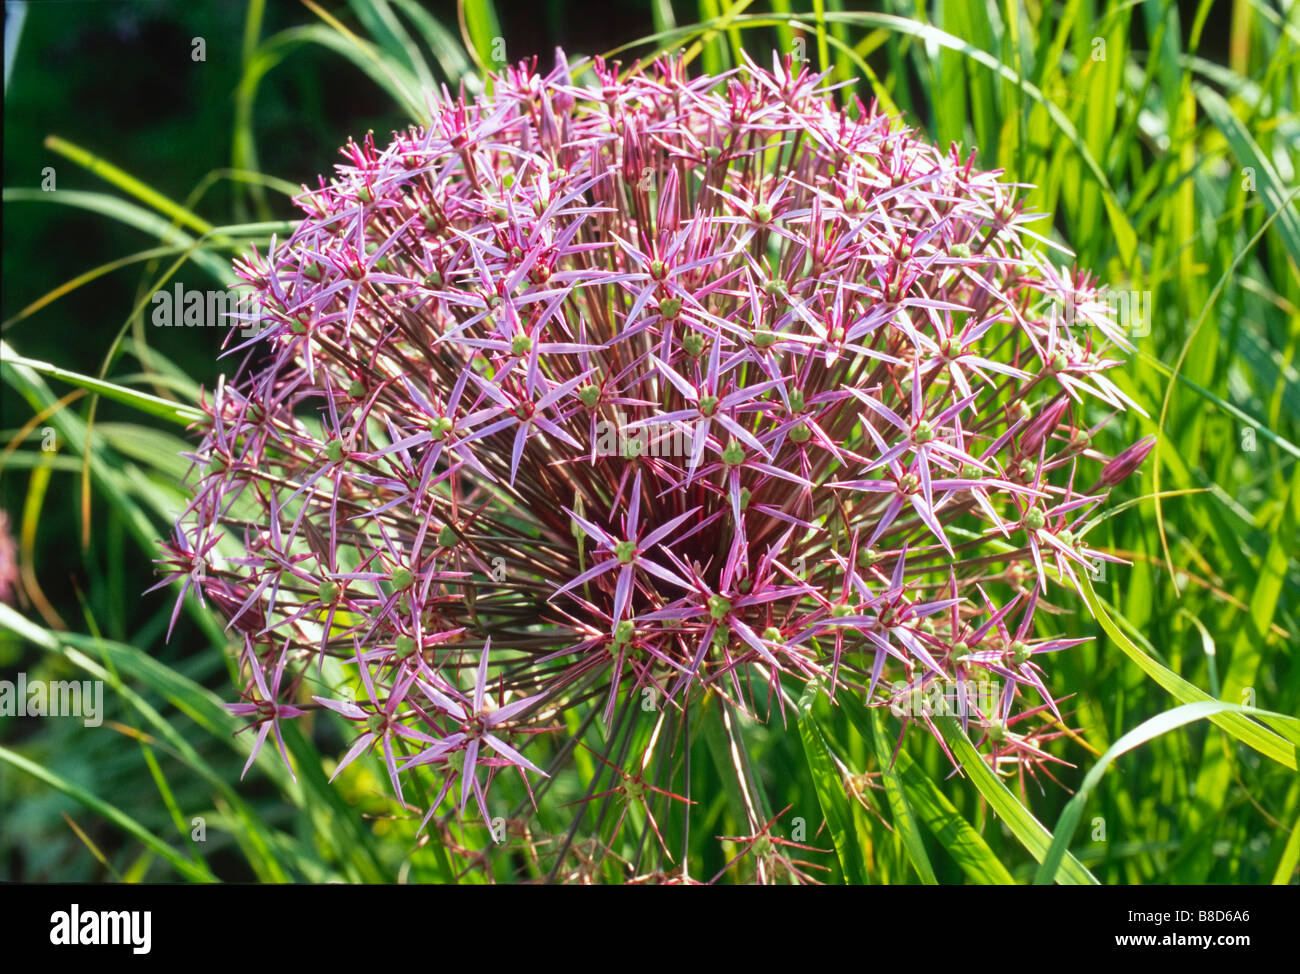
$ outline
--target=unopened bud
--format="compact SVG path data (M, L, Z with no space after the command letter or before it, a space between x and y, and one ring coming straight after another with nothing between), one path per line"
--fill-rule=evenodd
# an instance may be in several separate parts
M1113 487L1127 478L1139 467L1157 443L1155 435L1149 435L1131 445L1107 463L1103 469L1099 480L1100 484Z

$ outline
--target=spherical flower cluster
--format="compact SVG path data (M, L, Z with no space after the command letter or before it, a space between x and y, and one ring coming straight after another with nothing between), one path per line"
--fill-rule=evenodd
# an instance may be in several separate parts
M488 810L488 786L504 772L540 782L535 739L593 712L607 724L651 689L661 711L683 714L709 690L736 712L765 718L808 688L887 705L931 684L994 683L992 697L973 695L969 717L994 760L1042 762L1041 739L1013 727L1025 714L1058 707L1044 682L1044 657L1079 640L1035 636L1034 610L1098 558L1081 536L1087 515L1151 447L1145 440L1113 460L1092 447L1091 433L1130 401L1105 376L1125 338L1092 284L1052 264L1012 188L957 153L936 151L872 105L838 107L819 79L787 63L692 79L676 59L624 74L598 60L581 87L562 58L550 74L512 68L479 100L435 99L432 125L347 146L334 178L298 198L306 215L289 238L236 264L262 303L237 376L208 395L192 500L168 545L168 570L217 606L243 641L244 702L233 705L264 740L282 722L325 707L356 724L340 768L371 748L383 757L396 795L449 814ZM412 795L410 769L439 772L442 793ZM354 696L328 690L330 671L360 681ZM679 747L666 731L650 747Z

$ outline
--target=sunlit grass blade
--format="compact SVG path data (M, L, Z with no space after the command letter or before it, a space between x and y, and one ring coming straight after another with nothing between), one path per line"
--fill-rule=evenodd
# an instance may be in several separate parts
M1109 638L1151 678L1182 703L1215 702L1210 696L1158 662L1140 648L1120 627L1104 606L1087 578L1081 576L1082 590L1088 606ZM1297 744L1237 712L1229 712L1209 714L1210 720L1241 742L1293 771L1297 769Z
M1074 796L1066 806L1057 822L1047 854L1042 860L1034 880L1035 884L1049 884L1054 882L1089 797L1112 762L1122 755L1174 729L1215 714L1248 712L1247 708L1232 704L1208 701L1182 705L1148 720L1119 738L1090 769Z
M27 367L33 371L71 384L132 407L144 413L182 425L187 425L202 420L204 414L198 409L102 380L63 369L50 363L34 360L15 354L7 343L0 342L0 353L4 358L4 365L12 367Z
M52 203L80 208L103 215L139 230L166 243L193 249L197 242L195 238L164 218L145 208L108 194L73 190L61 190L56 193L47 193L37 189L7 188L3 190L4 203L23 202ZM229 265L202 248L195 248L190 255L191 259L223 286L229 283L233 276Z
M867 853L857 828L857 819L861 812L847 795L844 780L831 754L825 737L812 713L812 703L807 694L800 704L801 711L798 721L798 731L810 775L846 882L857 885L865 885L871 882L866 859Z
M1049 849L1052 835L1010 791L1002 781L988 766L965 734L956 718L938 716L935 721L949 747L974 785L998 816L1036 861L1042 863ZM1096 885L1098 881L1079 861L1066 852L1057 880L1064 884Z
M467 50L481 71L486 74L498 67L496 55L498 46L503 42L500 26L491 0L456 0L462 36Z
M883 717L878 709L871 713L871 740L893 817L894 827L900 834L910 862L923 883L929 885L936 884L937 880L914 816L900 773L891 759L890 743L885 734Z
M171 218L176 224L187 227L201 234L209 233L213 226L207 221L159 193L151 187L109 162L58 136L50 135L45 140L45 147L61 155L162 214Z

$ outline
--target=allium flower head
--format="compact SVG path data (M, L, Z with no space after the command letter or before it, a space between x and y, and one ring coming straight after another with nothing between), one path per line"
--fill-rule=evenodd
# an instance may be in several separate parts
M609 723L651 689L665 713L687 712L708 687L735 712L766 720L809 685L883 704L935 681L995 680L1001 690L969 713L1007 753L1039 761L1038 748L1005 746L1017 712L1056 705L1044 682L1045 660L1078 640L1036 638L1034 609L1072 586L1093 558L1080 529L1112 484L1135 467L1143 448L1107 465L1090 435L1129 400L1104 376L1124 338L1088 280L1054 264L1011 187L956 153L936 150L871 105L837 106L818 78L787 63L692 79L673 59L624 75L596 60L593 86L578 86L562 56L552 73L510 69L481 100L436 99L432 125L347 145L334 178L298 198L306 215L290 237L236 265L262 301L261 332L240 346L243 367L208 398L193 499L170 546L173 576L190 575L243 639L249 702L235 706L262 724L309 711L328 658L365 682L364 699L314 698L358 725L349 760L370 747L383 755L397 793L452 814L488 809L490 783L504 772L544 780L526 751L572 707ZM411 767L441 772L442 795L411 795ZM620 788L646 765L633 754ZM665 731L650 746L677 747Z

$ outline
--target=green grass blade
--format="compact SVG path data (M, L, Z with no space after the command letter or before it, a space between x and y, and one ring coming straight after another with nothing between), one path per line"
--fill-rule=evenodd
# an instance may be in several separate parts
M1300 818L1292 829L1285 845L1276 870L1272 879L1272 885L1284 885L1289 884L1300 862Z
M966 875L975 882L983 884L1013 885L1015 880L981 835L967 821L919 765L904 751L900 751L895 762L895 769L912 809Z
M56 193L48 193L38 189L4 188L3 202L29 202L52 203L70 206L101 214L157 238L163 243L189 248L196 246L196 239L165 219L142 207L108 194L73 190L60 190ZM234 277L230 265L202 249L194 249L189 258L225 287Z
M825 738L812 712L810 694L806 693L800 703L800 712L797 724L809 772L846 882L863 886L871 882L866 867L866 853L857 831L855 818L844 784Z
M191 881L203 883L216 882L217 878L202 864L195 863L152 834L135 819L76 784L69 781L7 748L0 746L0 759L73 799L106 821L122 830L165 859L183 876Z
M878 707L871 715L871 739L893 817L894 826L901 836L909 860L923 883L929 885L938 884L926 850L923 838L917 826L898 770L891 759L891 750L885 732L882 714Z
M1035 884L1045 885L1053 883L1077 827L1087 801L1111 763L1120 756L1170 731L1189 723L1220 713L1231 712L1242 713L1248 709L1234 704L1204 701L1179 706L1144 722L1115 741L1088 772L1075 795L1066 806L1057 822L1047 854L1042 860L1034 879Z
M1082 589L1086 603L1109 638L1152 679L1182 703L1214 702L1210 696L1150 656L1122 631L1096 594L1089 580L1080 574ZM1241 742L1291 770L1297 770L1297 747L1295 743L1239 713L1228 711L1209 715L1210 720Z
M457 36L445 27L415 0L392 0L414 26L436 59L443 73L453 86L465 78L473 76L473 66Z
M176 224L188 227L200 234L206 234L212 231L212 225L202 218L171 200L111 163L58 136L50 135L45 140L45 147L66 158L155 210L171 218Z
M33 371L97 393L105 397L132 407L144 413L185 426L203 419L204 414L197 408L174 402L146 393L63 369L50 363L34 360L15 354L7 343L0 341L0 352L6 366L29 368Z
M469 51L481 70L485 73L499 69L495 55L498 41L503 37L493 4L488 0L458 0L458 8L462 30Z
M1206 86L1198 84L1193 86L1193 91L1206 113L1230 145L1240 165L1254 169L1256 186L1271 212L1276 214L1280 235L1295 267L1300 267L1300 215L1291 203L1294 193L1284 196L1284 184L1268 157L1255 142L1242 120L1219 94Z
M935 722L949 747L977 789L997 815L1035 859L1041 863L1047 854L1052 840L1051 833L1025 808L987 764L963 731L958 720L951 717L937 717ZM1058 881L1064 884L1097 885L1099 881L1075 858L1066 851Z

